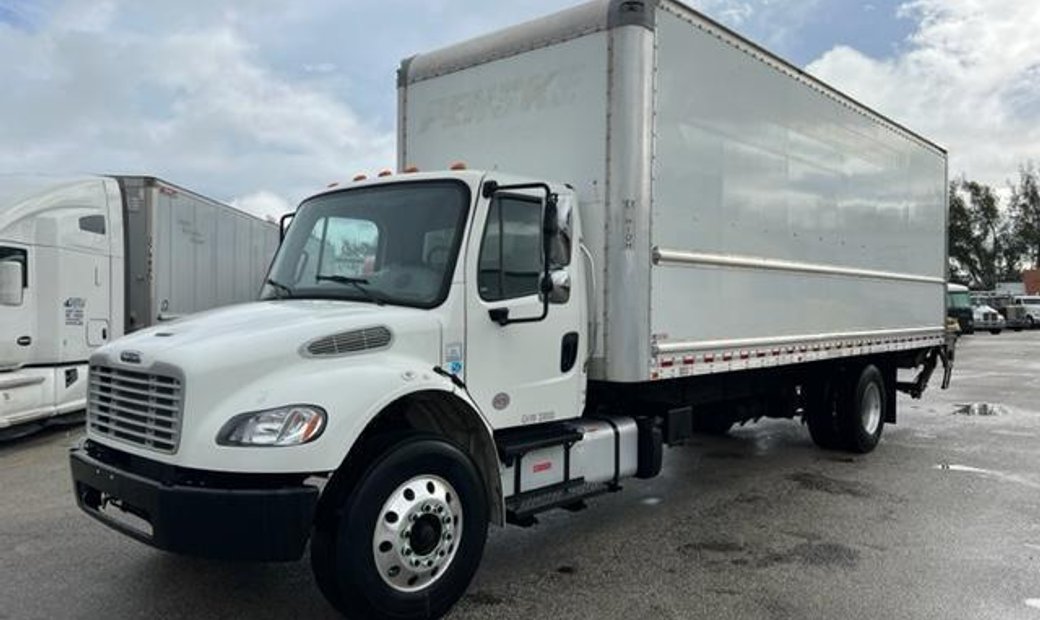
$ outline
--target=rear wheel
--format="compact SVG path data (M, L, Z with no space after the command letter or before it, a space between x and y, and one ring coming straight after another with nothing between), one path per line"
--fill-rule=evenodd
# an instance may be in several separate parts
M478 567L486 538L488 517L486 493L479 474L471 459L455 445L431 435L409 435L390 442L388 449L379 451L364 473L350 487L331 490L339 495L323 505L328 514L319 515L312 543L311 560L317 582L331 604L347 618L381 618L412 619L441 617L462 596Z
M994 335L999 335L1002 331L1001 329L992 329L991 328L990 333Z
M884 381L880 371L875 365L865 365L854 384L850 383L840 399L837 420L842 443L844 448L852 452L865 453L872 451L878 444L883 430L887 403Z
M807 396L803 418L808 427L811 438L818 447L829 450L841 449L841 441L837 418L837 396L836 391L837 375L834 376L821 380L807 388L809 392Z

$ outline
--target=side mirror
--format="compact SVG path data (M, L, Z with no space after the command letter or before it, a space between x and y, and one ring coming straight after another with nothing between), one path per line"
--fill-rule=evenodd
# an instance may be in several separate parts
M571 280L569 272L565 269L560 269L550 272L548 289L547 293L550 304L565 304L569 301L571 290Z
M20 261L14 260L7 260L5 261L0 261L0 305L15 306L21 305L23 301L24 266Z

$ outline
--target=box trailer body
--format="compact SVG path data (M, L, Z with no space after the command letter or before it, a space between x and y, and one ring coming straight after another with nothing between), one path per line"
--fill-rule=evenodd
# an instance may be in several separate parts
M85 408L88 358L95 350L122 335L182 315L254 298L278 241L277 226L153 177L113 176L62 178L42 176L1 177L3 203L0 207L0 260L22 273L13 303L0 304L0 429L20 425L16 433L29 431L33 423Z
M939 343L944 334L946 159L944 151L677 3L663 2L652 12L611 14L593 5L404 62L400 73L399 164L437 170L458 159L472 167L563 181L575 187L584 220L583 236L597 267L597 289L591 307L597 337L590 378L614 382L640 382L685 374L711 373ZM655 27L608 28L627 19Z
M88 404L88 439L69 455L78 503L91 517L155 547L200 556L261 560L298 560L309 543L318 587L346 617L426 618L440 616L463 594L480 561L488 523L532 525L536 514L555 507L581 508L585 499L620 488L622 478L650 478L661 472L663 447L682 444L696 430L719 432L760 417L801 418L820 447L864 453L875 449L885 424L895 422L897 389L919 398L939 362L951 370L954 344L945 328L946 160L944 150L796 69L681 4L667 0L597 0L562 13L402 62L399 74L399 172L362 177L307 198L295 212L256 303L214 310L165 327L141 330L92 354L89 373L100 389ZM156 396L146 401L125 386L147 383ZM917 369L914 379L899 381L898 369Z

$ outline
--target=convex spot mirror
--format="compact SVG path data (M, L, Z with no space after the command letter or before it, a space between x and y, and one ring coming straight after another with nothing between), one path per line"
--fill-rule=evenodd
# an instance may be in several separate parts
M551 272L546 286L544 286L545 291L551 304L565 304L569 301L571 290L571 279L568 270L564 269L558 269Z
M551 268L555 269L569 265L571 256L573 233L573 200L569 197L560 196L554 208L555 214L555 223L553 233L547 237Z
M8 260L4 261L0 261L0 305L14 306L18 306L22 304L23 296L24 266L20 261L14 260Z

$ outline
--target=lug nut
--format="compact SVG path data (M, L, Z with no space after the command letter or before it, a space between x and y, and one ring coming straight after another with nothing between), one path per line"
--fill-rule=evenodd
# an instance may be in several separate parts
M405 547L403 550L403 554L406 556L408 556L412 554L412 549L408 547Z
M424 505L422 509L424 513L428 513L432 510L430 505L428 504L426 505Z

